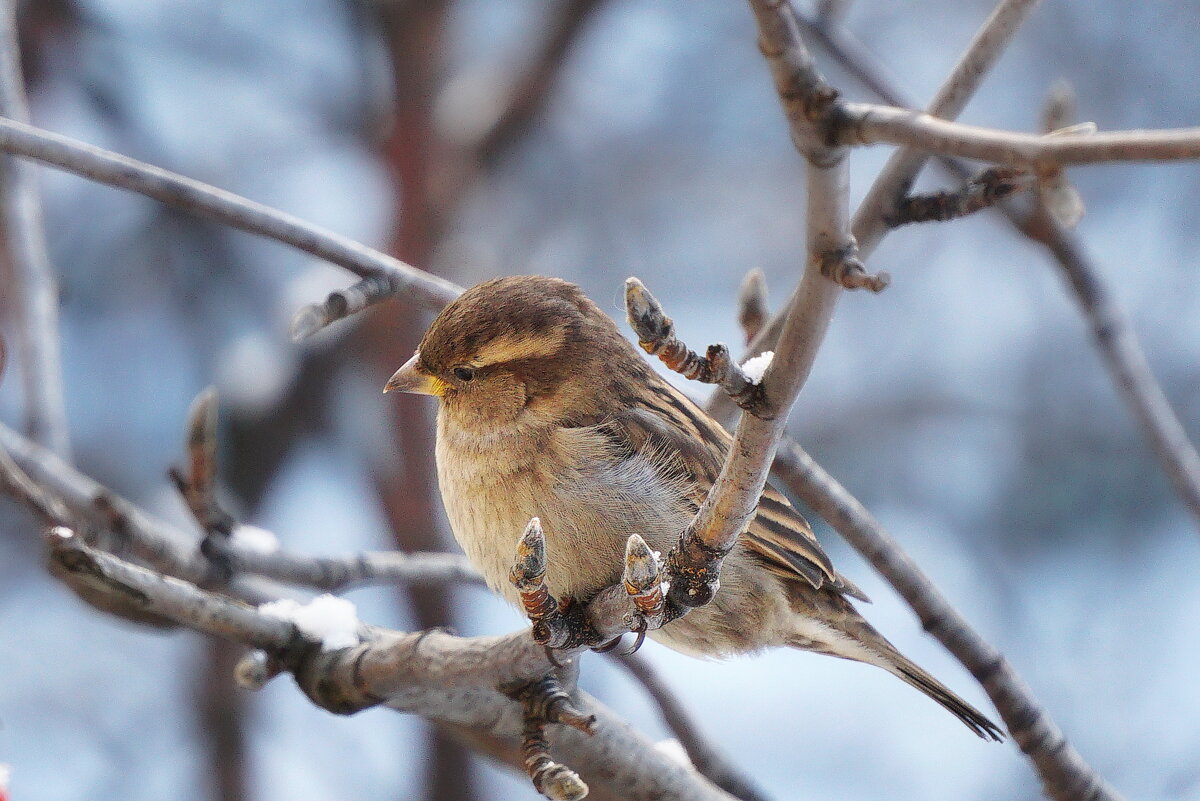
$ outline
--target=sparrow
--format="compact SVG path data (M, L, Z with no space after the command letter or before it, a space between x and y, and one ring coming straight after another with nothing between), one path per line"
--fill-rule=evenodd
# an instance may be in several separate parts
M532 517L540 517L546 540L546 582L555 598L583 602L621 579L626 541L635 532L662 554L670 550L716 480L732 439L725 429L651 368L610 317L571 283L541 275L496 278L471 288L443 309L424 335L415 354L389 380L384 389L438 396L436 460L440 492L455 538L492 589L516 605L521 601L509 578L519 536ZM667 647L698 657L725 657L783 645L882 667L932 698L984 739L1001 740L999 727L902 654L858 613L850 599L868 600L854 584L835 569L807 523L783 495L768 487L762 494L756 516L725 561L714 600L649 634Z

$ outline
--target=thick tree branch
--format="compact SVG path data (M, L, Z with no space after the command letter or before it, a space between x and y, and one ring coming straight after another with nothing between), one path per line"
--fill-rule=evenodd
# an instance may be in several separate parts
M64 569L106 591L123 596L150 614L162 615L186 627L267 652L295 674L298 684L316 705L343 715L381 704L443 722L482 729L510 740L520 736L523 706L506 695L500 688L535 681L552 671L544 651L524 631L503 637L458 638L438 631L409 634L370 629L368 641L351 648L323 651L319 644L307 639L292 623L185 582L161 576L90 547L69 529L53 528L47 536L52 559ZM611 792L627 799L730 801L732 797L714 787L701 775L671 761L601 705L582 693L578 701L586 713L596 717L595 733L587 736L559 726L548 732L550 746L579 770L587 782L607 786Z
M11 157L0 158L0 212L13 289L10 300L18 329L17 334L23 382L25 427L30 437L67 459L71 457L66 416L58 325L58 298L57 282L48 255L35 167ZM15 0L3 0L0 16L0 116L28 122L29 114L20 62Z
M810 372L842 287L826 275L823 268L830 254L848 252L854 247L849 234L847 170L844 149L827 147L815 121L837 97L818 72L803 42L790 4L759 0L750 0L758 25L759 45L770 67L796 146L808 162L807 229L808 250L805 271L784 312L783 323L774 357L760 381L762 403L753 414L742 414L722 470L701 507L667 560L671 579L670 599L687 607L707 603L717 589L720 563L752 520L792 404Z
M781 447L775 466L777 477L841 534L890 583L916 613L924 628L947 648L979 682L1000 713L1014 740L1035 766L1048 796L1058 801L1118 801L1122 797L1086 764L1002 654L977 634L896 541L869 512L799 446L790 442Z

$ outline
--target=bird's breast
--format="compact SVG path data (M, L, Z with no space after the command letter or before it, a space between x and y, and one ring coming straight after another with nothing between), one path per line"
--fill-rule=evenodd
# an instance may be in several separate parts
M455 538L492 588L516 604L520 598L508 579L518 540L531 517L540 517L547 542L547 584L557 597L585 598L620 579L623 566L625 542L630 534L638 533L655 549L666 551L682 529L689 515L679 488L661 480L651 459L636 454L614 461L604 450L579 447L579 430L560 430L538 434L523 431L470 433L439 417L437 464L441 494Z

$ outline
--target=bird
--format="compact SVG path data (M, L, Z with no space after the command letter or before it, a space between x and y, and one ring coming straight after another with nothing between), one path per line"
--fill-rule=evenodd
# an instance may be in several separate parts
M509 579L520 535L532 517L540 517L546 544L546 583L556 599L582 602L621 580L627 538L638 533L654 551L669 552L717 478L732 439L722 426L655 371L610 318L574 284L557 278L528 275L494 278L468 289L436 315L411 358L389 378L384 389L438 397L435 453L440 492L454 537L492 589L518 606L521 598ZM869 600L853 582L836 570L805 519L782 494L767 486L760 499L756 515L722 565L719 590L710 602L650 633L650 637L672 649L701 658L721 658L783 646L879 666L929 696L983 739L1002 740L1001 731L993 722L904 655L861 615L852 602Z

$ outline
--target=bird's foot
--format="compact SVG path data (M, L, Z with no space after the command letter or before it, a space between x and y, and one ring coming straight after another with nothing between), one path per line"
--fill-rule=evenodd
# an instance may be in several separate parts
M569 598L556 599L550 592L545 580L546 566L546 543L539 519L533 517L519 541L516 562L510 572L510 581L518 590L523 608L532 625L532 635L535 641L547 648L547 654L553 664L559 664L553 652L586 647L598 652L610 651L620 643L622 637L602 637L590 623L586 613L586 605ZM670 600L665 588L659 555L651 550L640 536L633 534L627 541L622 584L632 604L624 620L627 630L638 635L630 653L640 649L648 631L659 628L682 614L682 610Z
M569 598L557 599L551 594L545 581L546 563L545 537L537 517L531 520L518 544L516 562L510 572L510 580L519 592L523 609L531 623L533 640L547 648L547 654L553 664L559 664L553 652L557 650L571 650L582 647L602 647L606 641L598 635L587 620L585 607Z
M504 692L523 704L522 752L527 772L537 790L554 801L578 801L588 794L588 787L572 769L553 760L545 732L548 725L556 723L569 726L589 735L595 732L596 716L587 714L577 708L555 675L549 675L537 681Z

